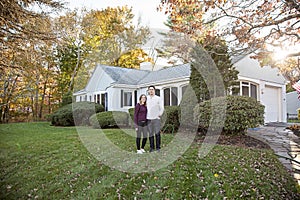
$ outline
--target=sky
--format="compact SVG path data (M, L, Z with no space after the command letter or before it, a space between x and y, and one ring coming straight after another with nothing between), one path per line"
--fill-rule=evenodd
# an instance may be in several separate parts
M160 0L65 0L66 4L66 7L69 7L70 9L86 7L88 9L98 9L100 10L109 7L125 6L132 7L133 13L135 16L135 23L136 23L139 16L141 17L141 23L150 27L150 28L154 28L167 29L167 27L163 24L167 21L167 17L163 12L159 12L158 13L157 8L160 2Z

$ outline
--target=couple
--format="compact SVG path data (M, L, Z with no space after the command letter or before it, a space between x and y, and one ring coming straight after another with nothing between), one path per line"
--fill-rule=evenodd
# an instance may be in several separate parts
M145 152L144 148L146 144L147 138L147 134L149 131L150 148L150 152L153 152L155 150L154 139L155 134L156 145L156 149L158 153L160 150L161 139L160 136L160 118L164 111L163 105L159 96L155 95L155 87L151 85L148 88L148 92L149 94L147 98L146 95L142 94L139 99L139 103L135 107L134 117L135 129L137 133L136 143L137 149L137 154L141 154ZM141 137L142 132L143 134L142 145L140 145Z

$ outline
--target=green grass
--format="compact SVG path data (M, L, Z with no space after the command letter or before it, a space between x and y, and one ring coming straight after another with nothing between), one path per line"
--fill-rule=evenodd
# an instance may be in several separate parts
M296 119L288 119L288 123L300 123L300 120Z
M260 150L246 149L237 147L216 145L210 153L201 160L197 155L200 144L193 143L188 151L177 160L168 166L157 171L146 173L130 173L113 170L96 159L89 153L82 143L75 128L53 127L46 123L18 123L16 124L0 124L1 170L1 193L0 199L135 199L183 199L223 199L227 196L227 199L295 199L299 198L299 189L295 182L270 150ZM135 139L119 130L107 129L105 133L107 137L122 149L135 152ZM173 135L162 135L163 144L169 143L172 139ZM134 131L130 130L133 136Z

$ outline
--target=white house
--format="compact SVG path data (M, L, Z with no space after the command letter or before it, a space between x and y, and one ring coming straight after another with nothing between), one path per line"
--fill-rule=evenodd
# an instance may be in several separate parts
M255 98L262 103L265 107L265 122L287 122L286 99L286 84L287 82L283 76L282 76L277 68L272 68L269 66L260 67L259 63L257 60L249 58L251 57L249 55L240 59L235 59L234 65L239 72L238 78L240 81L240 94L250 96Z
M156 93L162 97L165 105L179 105L182 96L189 82L190 72L190 64L184 64L155 71L147 70L142 70L148 66L141 66L141 70L99 65L95 69L85 89L74 93L76 101L87 101L96 102L103 105L107 111L127 111L135 105L140 94L146 94L148 85L155 85L156 89ZM255 98L265 106L265 122L286 122L286 103L285 86L286 82L283 76L275 69L268 67L260 67L258 61L252 59L248 56L233 60L234 65L239 72L240 90L240 95L249 96Z
M295 92L290 92L286 94L287 104L287 116L290 118L297 118L298 116L297 112L299 112L296 110L300 109L300 99L298 97L299 95L297 91L293 91Z

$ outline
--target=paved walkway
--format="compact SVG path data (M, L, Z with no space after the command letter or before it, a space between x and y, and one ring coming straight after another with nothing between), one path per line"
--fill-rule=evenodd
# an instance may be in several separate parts
M272 123L262 127L251 129L249 129L247 134L250 136L260 140L266 143L271 147L282 163L297 181L300 186L300 138L293 134L293 132L285 128L291 124L276 123Z

